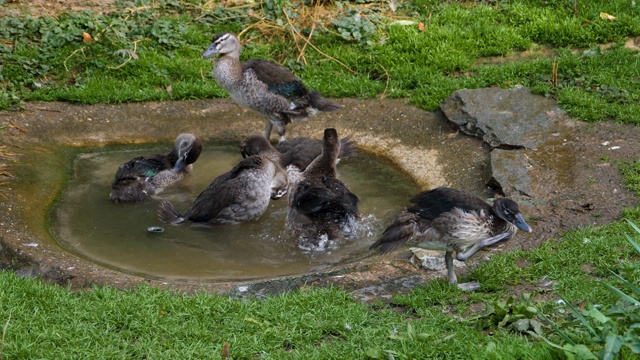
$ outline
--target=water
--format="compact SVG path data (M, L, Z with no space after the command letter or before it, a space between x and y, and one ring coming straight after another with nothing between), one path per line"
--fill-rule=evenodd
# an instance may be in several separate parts
M140 148L124 151L107 151L81 154L74 160L74 172L67 188L62 194L52 214L51 225L54 236L62 246L70 251L95 262L125 272L156 278L215 280L257 279L319 271L341 263L357 260L369 254L368 247L382 233L385 225L408 204L408 199L419 190L402 173L372 156L361 152L337 165L340 177L361 200L360 210L362 217L357 238L336 240L327 250L311 252L300 249L295 239L284 228L287 209L286 198L271 202L267 211L258 220L236 225L205 226L192 223L185 223L173 226L161 223L157 217L157 209L162 198L171 201L179 212L184 213L202 190L217 176L231 169L241 158L236 147L207 144L201 156L194 165L194 172L180 183L167 188L147 202L135 204L114 204L108 200L111 182L119 165L136 156L167 152L166 148ZM162 226L166 231L159 233L147 232L149 226Z

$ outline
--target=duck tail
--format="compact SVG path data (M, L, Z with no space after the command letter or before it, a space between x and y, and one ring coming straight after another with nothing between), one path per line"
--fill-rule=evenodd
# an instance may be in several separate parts
M335 111L341 108L340 105L325 98L317 91L310 91L308 94L309 101L311 106L316 109L320 111L326 112Z
M417 215L412 213L405 212L399 215L392 224L387 227L380 238L375 243L370 246L370 249L379 249L380 253L385 254L395 250L410 239L412 238L417 231Z
M350 136L349 136L342 138L340 141L341 145L340 152L338 156L340 159L344 159L353 156L357 151L357 150L355 146L355 141L351 140Z
M165 223L170 224L177 224L186 220L179 214L173 205L167 200L163 200L159 206L158 213L159 220Z

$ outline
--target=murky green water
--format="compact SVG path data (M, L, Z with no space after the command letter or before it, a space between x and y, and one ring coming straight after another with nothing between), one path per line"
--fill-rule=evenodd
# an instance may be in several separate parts
M202 190L217 176L231 169L241 158L236 147L206 145L202 155L194 165L194 173L180 183L166 189L148 202L137 204L114 204L108 200L111 182L119 165L135 156L166 152L165 148L139 148L134 151L112 151L82 154L75 159L73 176L52 214L51 227L55 237L64 247L77 254L98 263L123 271L150 277L225 280L262 278L296 274L325 269L333 265L361 258L369 253L366 249L381 233L387 223L406 206L411 195L417 193L417 188L400 172L370 155L362 153L341 162L338 167L341 178L361 200L362 223L358 238L337 240L328 250L321 252L306 252L298 248L296 241L284 228L287 209L286 198L271 202L268 211L258 220L242 224L210 227L189 223L174 226L163 224L157 219L157 208L162 198L171 201L180 212L184 213ZM166 230L161 233L147 233L148 226L162 226Z

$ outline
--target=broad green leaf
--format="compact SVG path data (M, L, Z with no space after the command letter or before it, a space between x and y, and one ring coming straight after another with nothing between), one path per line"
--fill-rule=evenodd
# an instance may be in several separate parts
M529 319L520 319L512 324L513 328L518 331L520 332L524 332L529 329L530 323Z
M530 322L531 327L532 327L536 334L541 335L543 334L542 325L539 321L531 319Z
M586 313L587 316L597 321L602 324L604 324L611 321L611 319L598 310L598 309L594 307L589 310Z
M624 342L624 339L620 336L616 334L609 334L606 339L603 357L601 358L604 360L609 360L614 358L618 353Z
M375 359L382 359L384 355L382 350L378 348L370 348L365 353L367 357Z
M574 346L575 355L575 359L578 360L585 360L598 359L591 351L586 345L581 344Z

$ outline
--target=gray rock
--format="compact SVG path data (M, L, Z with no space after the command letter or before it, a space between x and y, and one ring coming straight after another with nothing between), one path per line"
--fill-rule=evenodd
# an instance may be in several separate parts
M565 113L559 108L554 100L531 94L530 89L521 87L513 89L488 88L471 90L463 89L455 92L441 104L441 109L449 120L458 126L463 133L481 138L491 146L510 149L519 148L536 149L550 133L555 131L558 119L565 117Z
M491 162L491 178L488 183L489 186L500 191L507 197L513 197L519 195L525 195L530 197L534 197L533 182L531 175L535 172L534 165L530 158L527 155L528 150L509 150L493 149L490 154Z

